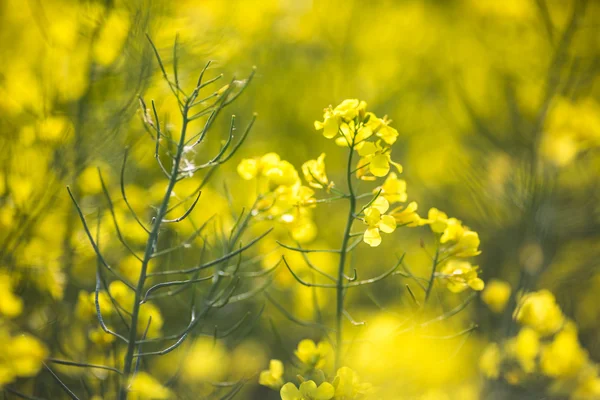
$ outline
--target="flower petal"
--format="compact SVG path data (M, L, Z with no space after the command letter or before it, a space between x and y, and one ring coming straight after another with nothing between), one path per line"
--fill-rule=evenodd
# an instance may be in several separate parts
M389 203L386 198L382 196L378 196L373 202L370 206L376 209L380 211L379 212L383 214L384 213L389 209Z
M385 215L381 217L381 221L379 222L378 226L381 231L385 233L392 233L396 228L396 222L394 218L389 215Z
M368 244L372 247L377 247L381 242L381 237L379 233L379 229L377 228L369 228L364 232L363 241Z
M313 395L315 400L327 400L331 399L334 395L335 394L335 390L333 386L329 383L325 382L321 384Z
M298 389L293 383L289 382L284 385L283 386L280 391L280 395L282 400L302 400L303 397L301 393Z
M379 177L384 177L389 172L390 168L389 156L384 154L380 154L372 157L370 161L369 167L370 171L374 176Z

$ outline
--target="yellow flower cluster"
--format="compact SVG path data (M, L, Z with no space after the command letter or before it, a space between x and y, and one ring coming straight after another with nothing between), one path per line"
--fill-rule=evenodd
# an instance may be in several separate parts
M597 365L590 360L587 353L580 345L576 324L565 317L551 292L545 290L522 295L514 315L515 319L523 326L516 336L510 338L501 344L492 343L487 346L480 359L480 368L487 377L493 379L504 378L509 384L516 385L524 384L530 380L541 379L551 382L549 387L552 394L578 399L590 399L600 397L600 378Z
M260 157L242 160L237 168L239 175L246 180L256 179L260 201L258 201L253 211L257 217L261 216L266 219L276 220L288 226L294 239L301 243L308 242L314 239L316 235L316 227L313 221L310 209L315 206L314 191L311 187L302 184L299 174L293 165L275 153L268 153ZM324 154L318 159L307 162L302 168L306 180L310 186L317 187L326 187L330 184L327 180L324 163Z
M444 264L438 274L446 283L447 288L454 293L458 293L470 288L477 291L483 290L485 285L483 281L478 276L478 266L472 264L468 261L457 259L454 258L467 258L475 256L481 253L479 249L480 240L477 232L472 231L459 220L455 218L449 218L447 214L435 208L431 208L428 213L428 217L425 222L437 236L439 240L438 257L443 257Z
M316 130L323 130L323 135L329 139L334 139L337 145L351 147L358 152L360 158L356 169L358 178L365 180L374 180L378 177L385 177L390 170L390 165L396 166L398 172L402 172L402 166L391 160L391 146L397 140L398 134L397 130L389 126L391 121L387 117L379 118L373 113L366 111L367 103L356 99L346 99L335 108L329 107L324 110L323 122L316 121L314 125ZM379 139L375 141L366 141L373 136Z
M19 378L33 377L40 371L43 362L48 355L48 351L44 345L37 339L27 334L19 334L12 336L4 325L0 319L0 389L6 384L10 383Z
M510 284L507 282L495 279L493 279L486 283L486 287L481 296L482 301L495 313L501 313L505 308L510 298L511 292L512 290Z
M564 98L557 98L546 121L544 134L541 145L543 155L551 162L561 167L566 166L575 159L578 155L586 150L600 147L600 105L594 100L590 98L574 102Z
M328 342L321 341L317 344L309 339L304 339L298 345L294 353L302 365L302 373L314 378L307 381L302 375L298 375L300 382L299 386L291 382L284 383L284 364L279 360L270 360L269 369L262 371L259 377L259 384L279 391L282 400L355 400L366 399L373 391L372 384L361 382L357 372L347 367L342 367L338 369L334 378L328 381L324 370L330 370L333 353L331 346Z

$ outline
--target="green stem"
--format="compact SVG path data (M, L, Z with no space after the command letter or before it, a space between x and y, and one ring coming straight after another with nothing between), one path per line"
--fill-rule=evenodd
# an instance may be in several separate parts
M340 257L336 287L337 308L336 309L336 340L335 363L335 371L340 367L342 347L342 323L344 307L344 287L345 267L348 243L351 236L351 232L356 206L356 198L352 184L352 162L354 147L354 143L349 149L347 168L347 182L349 193L348 197L349 203L349 207L346 225L340 251Z
M186 102L183 107L182 112L183 119L180 138L168 185L151 231L147 242L142 263L141 270L135 293L135 299L133 305L131 325L128 341L129 341L125 358L123 373L124 377L121 386L119 396L119 400L126 400L128 395L127 386L132 371L137 334L137 328L140 306L140 302L143 295L145 281L147 276L147 267L155 250L162 221L167 212L170 198L177 181L178 172L185 145L185 139L188 122L187 116L189 104Z
M439 261L438 263L439 255L439 245L436 249L435 255L433 261L431 273L430 277L426 291L423 306L425 307L426 304L431 294L433 287L435 279L435 275Z

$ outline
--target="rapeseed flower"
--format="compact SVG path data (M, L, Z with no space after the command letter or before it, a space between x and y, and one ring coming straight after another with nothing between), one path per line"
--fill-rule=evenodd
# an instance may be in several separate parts
M524 372L529 373L533 372L535 368L535 362L540 350L540 337L536 331L527 327L523 327L516 336L508 340L505 345L505 350L510 357L516 359Z
M508 301L510 297L511 291L511 287L509 283L497 279L493 279L486 283L486 287L481 296L482 301L495 313L501 313L505 308Z
M130 398L137 400L153 399L160 400L169 399L172 395L170 390L162 385L152 376L145 372L138 372L132 378L129 386Z
M322 383L319 387L314 381L310 380L301 383L298 389L293 383L286 383L281 389L280 394L282 400L328 400L333 398L335 391L334 387L330 383L326 382Z
M541 354L540 366L543 373L554 378L563 379L573 377L579 373L586 363L588 358L587 352L582 348L579 342L576 328L573 323L568 323L560 332L556 334L552 342L544 348Z
M325 159L325 153L323 153L315 160L311 160L307 161L303 164L301 168L305 179L308 182L309 186L320 189L327 186L331 184L330 183L326 175L324 159Z
M417 227L426 224L428 221L423 219L417 214L418 204L414 201L405 206L400 206L392 210L389 214L394 218L398 226Z
M398 173L402 173L402 166L399 164L391 160L391 149L388 147L382 146L378 140L377 142L364 142L359 146L357 147L357 151L361 158L357 165L357 178L364 180L374 180L378 177L383 177L388 174L392 165L397 169ZM367 168L370 175L367 173Z
M376 192L381 191L380 195L384 197L391 204L399 202L407 202L406 181L398 178L397 174L395 172L391 172L387 177L382 186L374 189L373 193L378 193Z
M554 295L549 291L544 289L537 292L532 292L525 295L521 298L518 306L513 314L514 318L523 325L528 326L536 330L541 336L547 336L555 333L559 331L565 322L565 318L560 308L556 302Z
M275 390L279 390L283 384L284 365L280 360L272 359L269 364L269 369L261 371L259 378L259 384L265 386L269 387Z
M478 291L484 290L485 283L477 275L479 267L477 266L473 266L469 261L455 260L449 260L441 270L439 275L445 280L447 288L454 293L459 293L469 288Z
M353 370L347 367L343 367L338 370L336 376L333 381L333 385L335 389L335 393L334 398L337 400L349 400L356 399L369 393L372 392L372 384L361 382L357 373Z
M381 237L380 232L391 233L396 229L396 221L392 215L384 215L390 206L388 202L384 197L378 196L373 202L371 206L367 207L364 211L364 221L368 226L368 227L363 236L363 241L373 247L379 246L382 240Z
M298 345L294 353L300 361L311 369L322 369L329 362L332 355L332 350L331 345L327 342L322 341L317 344L313 341L309 339L303 339Z

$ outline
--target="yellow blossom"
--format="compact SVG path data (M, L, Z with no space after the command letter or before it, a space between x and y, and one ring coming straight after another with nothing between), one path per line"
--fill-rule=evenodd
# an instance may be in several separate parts
M565 321L565 317L559 307L553 294L549 291L544 289L537 292L532 292L525 295L521 298L519 304L514 313L514 318L520 323L534 329L543 336L554 334L561 328Z
M40 370L44 361L48 355L48 350L39 340L27 334L22 334L12 337L5 331L0 331L0 340L2 341L3 349L0 355L0 386L3 382L10 382L16 377L34 377Z
M160 400L171 398L171 391L162 385L152 376L145 372L137 372L131 380L129 387L129 391L132 396L129 397L139 400L143 400L147 399Z
M406 202L407 198L406 187L406 181L398 178L396 172L391 172L387 177L384 183L381 187L375 189L373 192L376 193L381 189L381 195L388 200L389 203L391 204L399 202Z
M325 153L323 153L315 160L310 160L305 162L302 166L302 171L305 179L309 185L315 188L322 188L330 184L326 174L324 161L325 157Z
M376 119L378 126L374 129L373 129L376 135L385 141L388 145L392 145L397 140L398 134L397 130L389 126L392 121L385 116L381 119Z
M358 148L367 139L373 135L373 131L369 125L361 124L357 125L353 120L349 122L341 125L339 129L340 136L335 139L336 145L343 147L349 147L354 145Z
M77 303L75 309L75 314L80 321L92 321L97 319L97 312L95 302L95 292L89 293L83 290L81 290L78 295ZM113 310L113 306L106 292L98 292L98 302L103 316L111 315Z
M498 344L494 343L490 343L484 350L479 361L479 367L485 376L492 379L497 379L500 374L500 364L502 360L502 356Z
M389 203L384 197L378 196L373 202L371 206L367 207L364 211L364 221L368 226L368 227L363 236L363 241L373 247L378 246L381 242L380 231L386 233L390 233L394 231L396 227L396 220L390 215L382 215L389 209Z
M259 384L269 387L273 389L277 390L283 385L283 381L284 365L280 360L272 359L269 364L269 369L261 372L259 378Z
M310 381L302 382L298 388L292 383L286 383L281 389L280 394L282 400L328 400L333 398L335 391L334 387L330 383L326 382L317 387L316 383L311 380Z
M89 332L89 337L92 342L101 347L106 347L111 344L115 341L116 337L112 335L105 332L101 327L97 327L97 328Z
M483 301L493 312L498 313L502 312L505 308L508 301L510 297L511 291L511 287L509 283L500 280L492 279L487 284L485 289L482 293L481 297Z
M511 357L517 360L525 373L530 373L534 371L535 367L535 361L540 349L540 341L538 333L534 330L525 326L519 332L516 337L509 339L505 345L506 351Z
M373 180L377 177L383 177L387 175L390 170L390 164L397 168L398 173L402 173L402 167L400 164L396 163L391 160L391 149L382 146L379 141L375 143L371 142L364 142L356 149L361 157L357 166L357 177L363 180ZM367 168L372 175L371 177L367 173Z
M372 384L361 382L357 373L348 367L343 367L338 370L333 382L333 385L335 389L335 400L350 400L355 399L359 396L366 395L372 391Z
M323 122L315 121L314 125L316 130L323 130L323 135L329 139L334 138L338 133L342 124L346 124L354 120L359 114L364 113L366 106L365 102L354 99L346 99L333 110L330 106L324 110Z
M4 316L8 318L13 318L21 314L23 307L23 303L21 298L14 294L12 277L9 274L0 272L0 316Z
M581 346L578 339L577 330L573 323L568 323L560 332L556 334L552 342L544 348L541 355L540 366L543 373L554 378L568 378L577 375L584 366L587 361L587 353Z
M219 341L215 342L212 338L206 337L198 337L191 346L188 354L185 358L182 364L182 378L185 382L192 383L202 381L218 382L225 378L229 369L229 359L226 347L223 343Z
M414 201L405 206L400 206L391 211L390 214L395 220L398 226L417 227L426 224L428 221L423 219L417 214L418 204Z
M331 345L327 342L322 341L317 344L313 341L309 339L303 339L298 345L295 354L301 362L310 368L322 369L327 363L332 354L332 350Z
M114 281L109 284L109 292L111 296L117 304L129 312L132 309L135 298L133 290L121 281ZM104 310L101 311L104 312Z
M454 293L459 293L470 287L471 289L479 291L483 290L484 286L484 282L478 277L477 273L479 267L471 265L471 263L467 261L455 260L449 260L441 270L440 274L445 280L449 290Z

